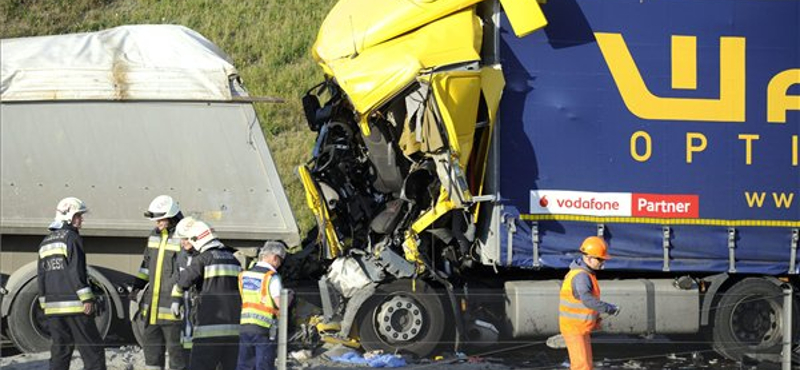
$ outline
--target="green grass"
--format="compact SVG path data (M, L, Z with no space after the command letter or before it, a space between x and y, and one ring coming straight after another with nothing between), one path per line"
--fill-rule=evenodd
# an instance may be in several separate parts
M286 104L256 104L256 110L302 233L310 229L314 220L306 207L302 188L294 168L307 160L313 141L313 134L307 130L300 100L304 91L322 80L322 73L309 54L320 23L337 0L176 0L172 1L136 0L1 0L0 5L0 38L8 38L95 31L127 24L181 24L197 31L219 46L231 56L250 94L254 96L276 96L286 99Z

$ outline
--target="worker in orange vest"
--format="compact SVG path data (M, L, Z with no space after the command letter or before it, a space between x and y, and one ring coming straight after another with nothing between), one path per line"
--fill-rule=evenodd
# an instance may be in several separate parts
M617 316L620 310L617 306L600 300L600 291L595 272L603 267L605 261L610 258L606 242L600 237L593 236L585 239L580 248L582 256L571 264L560 291L559 318L559 326L568 350L571 370L593 370L592 351L590 333L599 327L599 313L605 313Z

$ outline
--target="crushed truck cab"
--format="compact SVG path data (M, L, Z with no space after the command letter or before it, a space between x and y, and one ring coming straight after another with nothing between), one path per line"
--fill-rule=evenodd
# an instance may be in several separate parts
M380 3L358 0L337 2L322 25L313 48L314 57L326 74L326 81L312 88L303 100L310 129L318 133L311 160L299 169L309 207L317 219L320 244L328 259L344 258L368 266L366 274L357 267L333 263L334 272L320 283L324 294L343 294L348 307L328 307L328 316L345 317L339 336L349 338L351 327L358 327L361 344L367 348L383 348L383 343L425 356L444 338L453 335L434 324L454 315L456 299L451 286L447 297L434 294L435 288L450 286L445 278L474 262L475 225L480 217L480 202L487 200L483 187L493 128L496 123L504 79L499 66L482 62L485 21L477 14L481 1L388 2ZM516 19L515 32L525 35L547 25L537 1L508 1L507 14L527 14ZM369 276L358 280L356 287L370 293L365 296L349 292L354 280L336 278L342 274ZM375 315L378 321L402 318L416 324L395 326L373 325ZM418 289L434 295L418 300L405 295Z
M483 22L476 13L479 0L457 1L409 2L377 4L367 1L342 1L335 6L323 23L313 50L313 55L328 76L325 82L311 89L303 100L310 128L319 133L312 160L299 170L305 187L309 206L318 219L328 257L337 257L350 248L399 251L421 273L428 263L420 253L420 233L456 209L465 226L477 218L476 198L482 195L481 180L485 174L490 136L496 119L504 81L498 66L482 64ZM520 34L527 34L547 24L536 1L509 1L517 12L529 11L540 17L534 22L520 22ZM458 239L465 240L464 230L458 230ZM352 27L340 27L343 22L350 22Z

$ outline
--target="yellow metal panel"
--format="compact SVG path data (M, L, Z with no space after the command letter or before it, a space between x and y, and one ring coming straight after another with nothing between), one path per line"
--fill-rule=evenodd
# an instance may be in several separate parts
M481 88L481 71L453 71L433 74L431 78L432 86L441 117L446 128L449 142L451 147L458 155L460 163L463 169L468 162L470 154L472 148Z
M315 58L328 61L360 54L365 50L409 32L448 15L470 7L483 0L417 0L395 1L355 0L340 0L328 14L320 28L313 50Z
M457 207L451 200L449 195L444 187L441 187L438 199L435 205L412 223L411 229L406 232L406 237L403 246L405 259L411 262L415 262L417 265L418 272L424 271L424 266L421 262L418 247L419 247L416 241L417 235L429 227L435 221Z
M480 53L483 31L480 20L475 14L474 8L470 8L432 23L409 35L415 40L408 51L417 56L424 68L429 68L468 61L475 61L480 60Z
M477 163L479 163L480 171L478 184L477 195L483 195L484 181L487 168L488 156L490 150L492 137L494 133L494 126L496 122L499 105L505 83L503 74L499 65L489 66L481 68L481 79L483 95L486 103L489 117L489 126L484 138L480 142L479 155ZM478 222L481 206L481 202L475 205L473 217L473 222Z
M474 14L474 9L468 9L432 23L414 32L366 50L354 58L349 58L324 61L326 67L349 97L356 111L363 115L410 84L422 69L463 62L479 60L480 41L482 36L479 20Z
M431 225L432 223L443 215L456 208L456 205L451 201L450 196L444 187L441 187L439 197L435 205L412 223L411 229L414 233L419 234Z
M331 62L329 66L340 87L345 91L357 112L363 115L380 103L402 89L414 80L421 68L418 60L412 55L384 50L371 50L354 59L342 59Z
M543 13L540 6L536 0L499 0L505 11L514 32L517 37L523 37L537 30L546 26L548 22Z
M304 188L308 207L315 216L317 223L324 234L325 241L327 245L328 249L327 253L330 258L338 257L341 253L341 246L330 219L325 201L318 190L317 186L310 173L307 167L303 165L298 167L298 171Z
M495 65L481 68L481 87L488 109L490 122L492 125L496 121L497 111L498 111L503 89L505 85L504 77L501 69L499 65Z

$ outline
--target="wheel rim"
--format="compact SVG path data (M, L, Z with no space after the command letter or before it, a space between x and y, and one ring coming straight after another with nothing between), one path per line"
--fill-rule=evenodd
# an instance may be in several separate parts
M43 310L40 306L38 296L31 302L28 316L32 319L31 325L37 334L45 338L50 339L50 333L47 324L48 319ZM103 305L102 309L108 312L112 309L110 299L108 293L97 283L90 279L90 282L93 286L93 290L98 299L95 303ZM111 324L110 315L97 315L94 320L103 339L108 332Z
M781 308L776 302L763 296L747 296L736 304L732 312L730 323L732 332L737 341L759 348L764 348L772 346L780 341L781 335Z
M105 338L110 329L112 317L111 311L112 309L111 295L102 284L91 277L89 277L89 282L92 287L93 292L96 298L95 301L96 309L94 320L100 334L101 338ZM104 314L97 314L97 310L103 309Z
M38 296L32 301L28 317L32 318L32 326L38 335L46 338L50 338L50 334L46 323L48 319L39 305L39 301Z
M381 337L389 343L399 343L411 341L421 336L422 329L426 323L426 318L424 310L418 302L410 297L402 295L395 295L380 305L377 311L376 318L376 326Z

